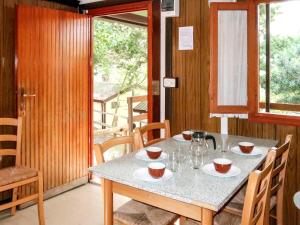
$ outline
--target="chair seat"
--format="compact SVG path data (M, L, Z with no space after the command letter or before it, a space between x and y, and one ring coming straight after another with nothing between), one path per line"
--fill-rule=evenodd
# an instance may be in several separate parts
M241 217L239 216L234 215L226 212L222 212L218 214L214 217L214 225L241 225ZM195 221L196 220L187 219L185 225L200 225L203 223L199 222Z
M134 200L131 200L123 205L114 212L114 220L116 220L122 223L122 224L131 225L167 225L175 221L178 217L176 214L157 208L146 204L144 204Z
M20 166L18 167L9 167L1 169L0 170L0 178L1 176L0 182L0 186L2 186L14 183L20 181L25 180L29 178L37 176L37 170L31 168Z

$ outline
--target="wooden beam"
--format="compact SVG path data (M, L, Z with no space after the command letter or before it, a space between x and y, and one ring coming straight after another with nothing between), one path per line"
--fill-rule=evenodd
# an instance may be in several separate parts
M104 1L91 3L83 4L79 6L80 10L85 10L94 9L96 8L110 6L122 4L136 2L140 1L138 0L108 0Z
M119 21L120 22L127 23L140 26L145 26L146 28L148 24L147 17L142 16L131 13L125 13L123 14L112 15L101 17L103 18L111 20Z
M47 1L60 3L61 4L66 5L77 8L78 6L79 8L79 1L77 0L47 0Z

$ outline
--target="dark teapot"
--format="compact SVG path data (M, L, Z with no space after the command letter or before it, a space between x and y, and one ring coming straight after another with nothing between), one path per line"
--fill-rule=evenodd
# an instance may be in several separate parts
M214 136L208 134L207 132L203 131L194 131L192 137L192 142L202 142L204 140L211 140L213 141L214 149L215 151L216 149L216 141L214 137Z

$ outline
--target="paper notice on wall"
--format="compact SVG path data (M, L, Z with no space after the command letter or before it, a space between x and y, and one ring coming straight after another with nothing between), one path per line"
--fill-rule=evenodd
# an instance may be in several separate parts
M194 45L193 30L193 26L189 26L187 27L179 27L179 50L193 50Z

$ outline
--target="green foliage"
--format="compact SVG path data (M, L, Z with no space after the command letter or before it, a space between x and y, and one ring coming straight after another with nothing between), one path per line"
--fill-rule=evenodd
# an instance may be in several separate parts
M272 35L270 39L270 68L271 72L270 81L270 93L271 102L278 103L285 103L300 104L300 36L294 36ZM259 32L260 36L260 84L262 92L265 92L266 78L266 35L266 31L265 26L266 22L265 15L266 11L264 6L260 6ZM280 8L272 5L270 15L271 25L280 13Z
M112 76L116 71L120 73L119 88L119 92L125 92L137 87L146 86L147 68L147 29L141 27L125 25L119 22L106 21L101 19L96 19L94 22L94 66L96 75L100 73L103 76Z

